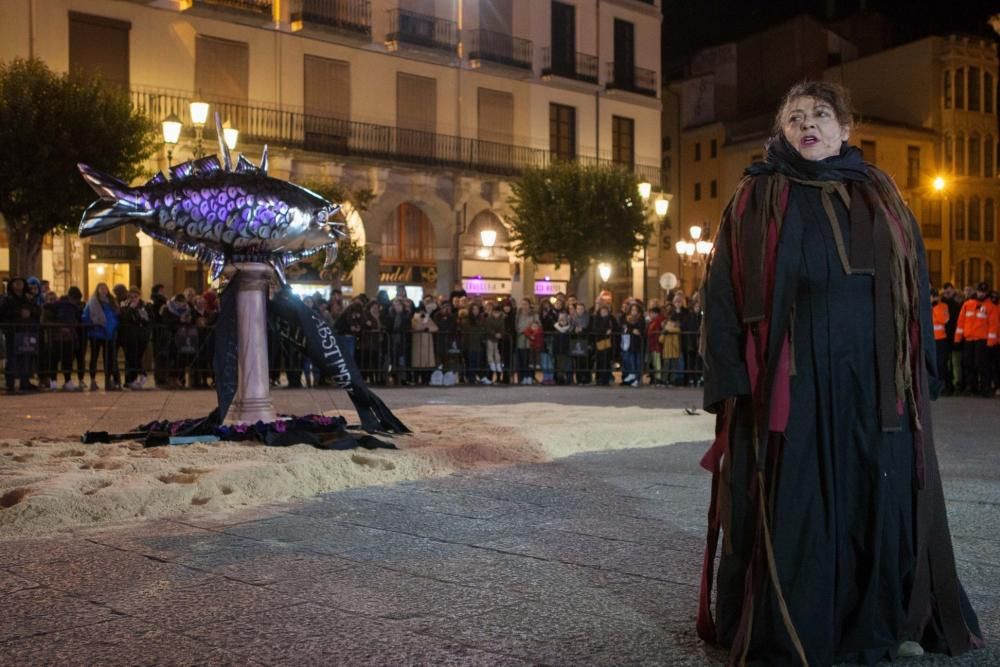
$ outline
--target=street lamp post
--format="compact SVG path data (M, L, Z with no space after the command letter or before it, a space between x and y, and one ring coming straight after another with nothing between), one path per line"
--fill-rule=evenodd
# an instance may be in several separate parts
M692 240L688 241L681 239L676 242L675 247L680 261L685 265L689 264L695 266L695 282L699 283L699 278L700 266L706 261L714 246L712 242L702 239L703 230L700 226L694 225L689 228L689 235Z
M204 156L203 141L203 130L207 120L209 109L209 104L201 101L194 101L190 103L190 116L196 132L196 136L195 157L199 159Z

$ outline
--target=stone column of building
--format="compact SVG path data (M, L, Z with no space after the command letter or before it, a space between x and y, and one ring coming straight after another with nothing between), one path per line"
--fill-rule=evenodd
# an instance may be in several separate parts
M157 284L164 284L167 288L169 298L174 279L173 270L173 250L157 242L146 234L140 232L136 235L139 241L141 261L141 286L143 298L148 299L151 293L152 287Z

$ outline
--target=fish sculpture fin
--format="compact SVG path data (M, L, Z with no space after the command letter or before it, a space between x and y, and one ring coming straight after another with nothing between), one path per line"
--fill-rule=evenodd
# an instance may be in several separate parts
M266 176L268 172L268 146L265 144L263 148L262 155L259 167L260 171Z
M259 168L243 155L240 153L235 170L236 173L259 173Z
M223 157L223 166L225 171L229 172L233 171L232 157L228 146L225 142L224 130L219 113L215 111L215 120L217 132L217 136L219 145L219 151Z
M171 179L174 180L180 180L188 178L194 175L195 172L194 167L194 163L191 161L187 161L170 167Z
M160 171L146 182L145 186L160 184L168 182L165 176L162 171Z
M125 224L138 222L154 215L137 191L118 179L101 173L84 164L78 164L78 168L89 186L99 195L100 199L92 203L85 211L81 220L79 231L81 237L91 236Z
M193 162L193 168L195 173L201 175L221 170L222 166L216 155L210 155L198 159Z
M224 255L216 252L211 262L211 266L210 273L212 282L218 280L222 274L226 263Z

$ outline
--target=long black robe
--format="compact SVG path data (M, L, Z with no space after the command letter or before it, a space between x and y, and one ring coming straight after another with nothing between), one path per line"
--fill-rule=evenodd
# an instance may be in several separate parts
M892 654L903 639L918 639L930 650L950 651L935 615L918 637L907 636L910 596L917 567L914 444L909 415L903 415L901 431L883 431L878 420L875 306L872 274L845 273L818 189L793 182L776 255L774 310L791 318L795 372L791 377L789 420L780 444L780 454L768 476L772 541L776 570L792 623L811 666L846 661L870 664ZM749 457L753 418L743 344L743 330L736 313L726 229L716 246L706 297L706 408L715 409L723 398L740 396L733 409L728 484L731 550L723 552L718 573L717 638L725 646L733 643L747 596L746 574L758 534L749 497L753 478ZM780 614L772 586L758 581L752 595L754 608L747 662L763 665L802 664ZM850 244L848 210L838 198L832 199L845 243ZM967 628L981 637L977 621L956 579ZM928 287L923 248L917 230L920 284ZM924 341L932 342L928 305L921 314ZM926 345L928 367L933 370L933 348ZM938 485L936 466L926 472ZM783 322L774 331L785 331Z

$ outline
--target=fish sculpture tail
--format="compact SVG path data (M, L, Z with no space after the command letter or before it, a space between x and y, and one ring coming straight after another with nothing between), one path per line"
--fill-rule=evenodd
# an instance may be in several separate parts
M84 213L79 230L80 237L92 236L128 223L137 223L154 215L137 190L120 180L102 173L82 163L78 167L87 184L99 195L100 199L91 204Z

